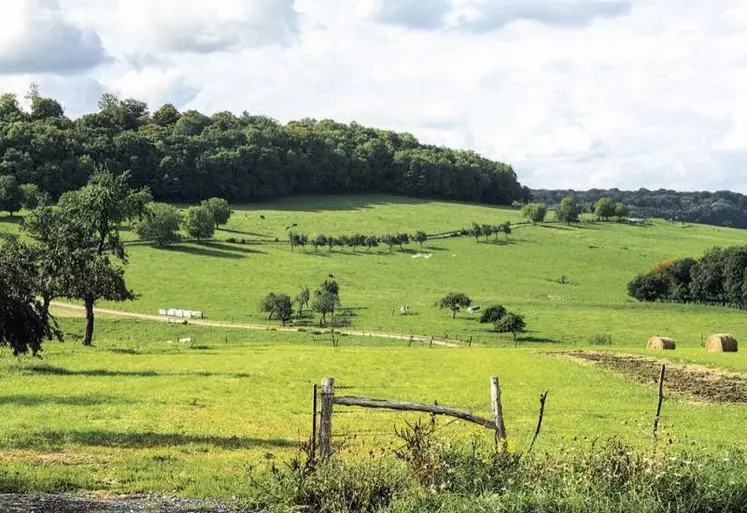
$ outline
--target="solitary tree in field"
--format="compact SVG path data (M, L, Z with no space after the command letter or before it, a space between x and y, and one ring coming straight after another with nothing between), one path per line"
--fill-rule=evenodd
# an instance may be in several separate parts
M526 328L526 324L523 316L511 312L507 313L494 323L495 330L500 333L512 333L514 341L517 337L517 333L523 332Z
M199 244L203 240L212 238L215 230L215 223L210 210L204 206L188 207L183 219L183 224L184 228L191 237L196 239Z
M12 217L12 215L21 209L24 197L23 191L19 185L15 176L9 175L4 175L0 177L0 211L8 211Z
M142 194L127 185L128 174L115 175L108 171L97 171L82 189L65 193L61 197L56 208L41 207L33 212L25 228L43 250L46 259L58 268L54 277L59 296L82 300L86 310L86 327L83 345L91 345L94 331L94 306L97 300L121 301L134 299L134 294L125 285L123 268L114 265L114 258L126 264L126 254L119 235L119 226L124 220L137 216L142 204L138 199Z
M214 221L216 230L221 225L226 224L230 218L232 214L228 201L224 199L215 197L217 198L211 198L201 203L201 205L207 208L210 212Z
M160 247L173 243L178 242L181 238L178 232L182 221L182 214L180 210L172 205L164 203L151 203L146 206L142 221L137 226L136 231L140 240L154 241Z
M556 216L559 221L567 223L570 227L571 223L578 222L580 210L576 201L571 197L564 197L556 211Z
M598 200L595 206L594 213L596 217L605 221L609 221L611 217L615 216L616 210L616 203L612 199L604 197Z
M291 317L293 312L291 300L289 296L285 294L280 294L270 293L261 301L260 306L261 311L269 313L269 320L276 319L281 320L284 325Z
M62 333L58 330L54 321L47 313L36 293L38 278L37 268L34 261L33 252L29 247L12 238L0 245L0 346L9 346L16 357L31 351L35 356L40 352L43 340L62 339Z
M424 242L428 241L428 237L426 233L422 231L417 231L413 238L413 240L414 240L420 244L422 250Z
M448 309L452 311L452 318L455 318L457 312L464 308L468 308L471 304L471 299L463 293L454 293L452 292L438 301L438 305L440 309Z
M311 299L311 295L310 291L308 287L303 287L299 293L296 297L296 302L298 306L298 317L302 317L304 308L308 308L310 299Z
M547 213L547 210L545 206L539 203L531 203L524 206L521 211L522 215L530 220L534 224L544 221Z

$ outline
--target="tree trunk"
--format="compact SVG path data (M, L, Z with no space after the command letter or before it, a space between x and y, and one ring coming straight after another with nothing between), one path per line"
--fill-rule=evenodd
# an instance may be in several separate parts
M47 294L43 295L42 314L44 322L46 323L49 317L49 310L51 299Z
M453 310L453 312L452 310L453 314L452 318L455 318L457 311L458 310Z
M85 298L86 322L85 336L82 344L85 346L92 346L93 335L94 331L94 301L92 297L89 296Z

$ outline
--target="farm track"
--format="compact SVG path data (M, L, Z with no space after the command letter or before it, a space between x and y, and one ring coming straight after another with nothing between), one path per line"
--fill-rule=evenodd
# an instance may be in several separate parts
M66 495L42 495L0 494L0 510L4 513L154 513L236 513L248 511L238 509L221 501L178 498L136 497L97 498Z
M580 351L546 353L555 356L566 357L603 368L622 375L636 383L653 386L658 384L661 365L666 364L665 388L673 393L696 401L710 403L747 404L747 376L737 373L724 371L700 365L676 363L668 360L646 357L602 352Z
M111 317L130 318L167 323L185 323L189 325L209 327L250 330L291 332L300 333L307 332L309 328L286 326L270 326L258 324L250 324L219 321L210 321L195 319L183 319L174 317L128 312L108 309L94 308L95 313ZM334 329L334 333L344 335L410 341L411 336L399 334L382 332L373 332L358 330ZM426 343L451 348L463 347L463 345L445 340L418 335L412 335L412 342ZM83 306L52 301L50 305L56 308L72 311L77 313L86 311ZM324 334L331 334L333 329L314 329Z

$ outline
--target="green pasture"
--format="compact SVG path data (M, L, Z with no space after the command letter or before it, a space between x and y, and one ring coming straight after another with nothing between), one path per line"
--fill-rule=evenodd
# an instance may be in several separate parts
M234 331L102 318L95 348L82 348L75 339L82 328L82 319L61 319L69 342L47 345L42 359L14 358L4 351L0 357L0 491L56 491L163 492L197 496L241 496L250 485L249 471L280 464L292 457L310 432L312 386L326 376L336 377L340 394L443 404L490 416L488 376L500 375L511 448L525 449L535 426L539 392L550 389L544 427L538 449L551 451L574 439L617 436L643 448L651 444L651 422L656 401L656 389L634 384L613 374L529 349L440 348L343 337L338 348L308 333L292 334L267 331ZM744 447L744 406L695 404L673 398L665 402L662 435L676 443L692 444L718 452L727 447ZM397 447L392 428L416 416L345 408L334 419L335 442L344 454L366 454L372 449ZM464 436L491 437L483 429L442 419L443 433ZM178 337L195 337L192 347L177 343Z
M286 243L232 244L224 240L258 237L284 240L287 226L309 234L384 233L422 230L433 232L469 227L472 221L496 224L520 219L517 211L487 207L381 197L294 199L237 210L227 227L216 232L217 243L183 244L164 249L140 245L129 246L128 282L139 295L137 302L101 306L152 314L163 308L179 307L204 311L209 319L252 323L267 322L265 315L257 312L260 299L269 292L285 292L293 297L304 284L313 289L331 274L340 283L342 307L351 309L351 328L464 339L472 337L477 344L514 345L510 335L496 335L475 321L478 316L461 313L455 318L433 306L440 297L453 290L467 293L478 306L500 303L527 316L529 331L520 337L520 344L584 344L594 335L611 334L615 346L639 346L652 335L673 335L683 347L697 347L710 332L728 331L747 338L747 316L738 310L696 305L639 304L627 298L626 285L630 279L663 258L698 256L715 245L727 246L747 243L747 234L742 230L656 222L646 226L586 222L570 227L558 224L516 227L508 242L501 236L478 242L469 237L429 240L422 249L416 242L390 253L384 246L370 252L365 250L291 249ZM399 316L399 306L409 304L413 315ZM414 258L421 254L432 255L430 259Z

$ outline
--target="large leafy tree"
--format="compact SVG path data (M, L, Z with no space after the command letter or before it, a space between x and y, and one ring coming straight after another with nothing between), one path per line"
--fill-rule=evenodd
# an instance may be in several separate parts
M440 299L437 304L440 309L449 309L452 313L452 318L455 318L457 311L458 313L461 309L468 308L471 304L471 299L463 293L456 293L452 292Z
M574 198L569 196L564 198L556 210L556 216L559 221L567 223L570 227L571 223L578 222L579 219L580 209Z
M62 332L58 330L54 321L47 313L42 303L36 296L38 278L34 251L16 239L9 239L0 246L0 346L9 346L16 356L30 352L38 354L45 339L62 339Z
M531 203L524 206L521 211L522 215L530 220L534 224L544 221L547 214L547 209L543 204L537 203Z
M50 269L58 268L52 278L54 295L83 301L86 312L86 327L83 344L92 345L95 319L94 312L95 303L100 300L121 301L134 299L134 293L127 288L124 278L124 270L116 263L127 264L125 249L120 239L119 226L124 220L135 216L142 207L139 197L141 193L127 186L128 174L116 175L107 170L99 170L91 178L88 184L81 189L63 194L56 208L43 207L32 215L26 229L39 246Z
M221 225L226 224L230 218L232 213L230 206L227 200L215 197L202 202L201 205L208 209L213 217L215 223L216 229Z
M183 219L183 225L185 229L192 238L196 239L199 243L206 239L212 238L215 230L215 223L210 209L204 206L198 206L187 209Z
M182 214L180 210L172 205L154 202L147 205L143 217L136 230L140 240L153 241L160 247L177 242L181 239L178 232L182 221Z
M616 205L615 201L610 198L605 197L598 200L595 205L594 212L595 216L605 221L609 221L610 218L616 215Z
M280 294L270 293L261 301L260 306L261 311L269 313L269 320L276 319L281 320L284 325L289 320L290 320L293 313L291 298L286 294Z

